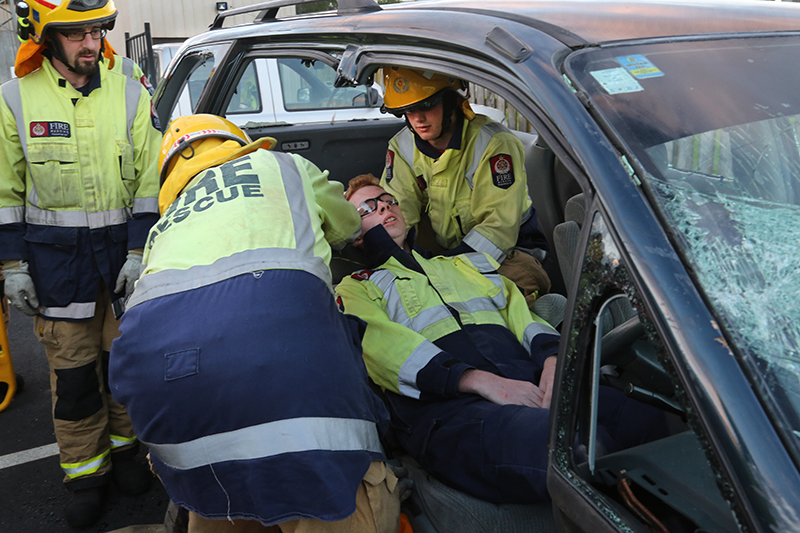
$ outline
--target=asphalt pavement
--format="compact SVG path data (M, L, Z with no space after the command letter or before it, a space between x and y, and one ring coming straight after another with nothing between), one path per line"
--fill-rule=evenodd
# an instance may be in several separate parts
M18 393L8 408L0 414L0 533L72 533L77 531L66 524L62 510L71 497L63 485L63 473L60 469L52 423L48 365L43 347L33 335L33 320L12 308L8 334L11 353L16 373L24 377L24 390ZM109 492L107 509L100 521L81 531L104 533L136 525L163 524L170 500L160 483L155 479L148 493L135 497L124 496L112 485ZM146 450L140 450L142 460Z

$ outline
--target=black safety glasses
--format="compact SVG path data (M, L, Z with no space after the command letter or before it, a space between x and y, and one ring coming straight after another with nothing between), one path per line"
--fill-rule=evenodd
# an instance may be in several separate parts
M398 205L398 201L389 193L384 193L377 197L368 199L367 199L357 206L357 210L362 218L376 211L378 207L378 201L384 202L388 205Z

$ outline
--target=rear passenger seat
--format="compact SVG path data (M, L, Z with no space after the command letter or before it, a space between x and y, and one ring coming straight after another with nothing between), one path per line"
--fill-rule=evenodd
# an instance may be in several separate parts
M550 259L544 263L544 267L550 276L552 285L551 292L566 295L566 288L559 269L558 254L553 237L554 227L565 220L564 207L569 198L582 192L579 184L571 174L557 158L543 139L537 134L511 130L522 142L525 155L525 166L529 193L538 218L538 222L550 245Z

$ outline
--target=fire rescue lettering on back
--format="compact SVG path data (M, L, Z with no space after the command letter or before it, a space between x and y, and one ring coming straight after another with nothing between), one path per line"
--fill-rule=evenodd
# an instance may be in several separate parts
M191 189L186 190L167 210L156 225L152 228L146 248L151 248L157 236L167 230L171 225L180 223L190 217L193 212L201 212L210 208L216 203L223 203L243 198L256 197L263 197L258 174L247 172L252 169L248 156L244 156L233 161L227 162L216 169L208 170ZM221 188L219 181L220 176L222 183Z

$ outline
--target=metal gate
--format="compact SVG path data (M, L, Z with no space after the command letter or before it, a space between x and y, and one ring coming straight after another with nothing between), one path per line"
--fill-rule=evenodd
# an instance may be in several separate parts
M144 32L136 35L131 36L127 31L125 35L126 56L138 64L154 88L158 83L159 74L156 68L149 22L144 22Z

